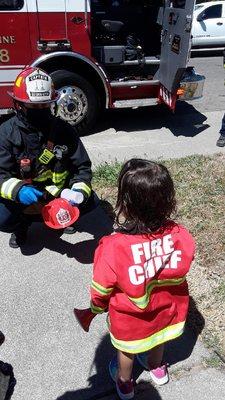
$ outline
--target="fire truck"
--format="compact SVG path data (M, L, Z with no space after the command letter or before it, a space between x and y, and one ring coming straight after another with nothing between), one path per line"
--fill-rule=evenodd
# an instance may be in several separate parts
M193 11L196 0L30 0L0 0L0 115L12 112L12 103L7 93L11 88L16 77L26 65L39 67L50 73L59 93L57 104L57 114L83 132L88 131L102 109L147 106L158 103L165 103L171 110L175 109L177 99L187 100L202 96L204 77L195 73L193 67L187 67L190 51L190 41Z

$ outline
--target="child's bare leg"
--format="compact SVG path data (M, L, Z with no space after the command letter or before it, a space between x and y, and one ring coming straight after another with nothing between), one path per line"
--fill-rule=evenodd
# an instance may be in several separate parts
M164 350L164 344L163 344L156 347L149 351L148 360L149 368L150 370L155 369L161 366Z
M120 351L118 351L118 376L121 380L125 382L130 380L132 375L133 364L134 360L134 355Z

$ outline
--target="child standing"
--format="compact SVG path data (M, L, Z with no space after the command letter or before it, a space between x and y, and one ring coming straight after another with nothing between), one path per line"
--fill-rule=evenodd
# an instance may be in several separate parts
M118 350L117 358L113 359L109 365L110 375L115 382L119 397L123 400L134 398L134 390L132 376L134 358L136 354L140 364L149 370L152 380L159 385L168 383L168 374L166 366L162 364L164 343L178 337L183 333L188 309L189 298L186 277L193 259L195 246L192 236L184 227L173 222L170 217L176 206L174 185L169 173L165 166L154 162L140 159L132 159L123 166L119 177L117 207L117 221L118 228L116 233L102 239L95 253L93 279L91 289L91 311L95 314L108 311L109 315L108 322L112 345Z

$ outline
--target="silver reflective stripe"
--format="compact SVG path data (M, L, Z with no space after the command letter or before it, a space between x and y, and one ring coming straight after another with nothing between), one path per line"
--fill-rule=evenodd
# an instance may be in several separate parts
M84 192L88 195L86 196L90 196L91 192L91 187L86 184L87 183L82 182L78 182L74 184L73 183L72 189L79 190L85 191Z
M12 199L12 194L13 190L18 184L18 183L22 182L22 181L16 178L11 178L5 182L1 185L1 193L0 191L1 197L2 197L6 199Z
M51 186L47 186L45 187L46 191L48 191L51 195L56 196L58 195L61 189L61 188L58 187L54 185L49 185Z

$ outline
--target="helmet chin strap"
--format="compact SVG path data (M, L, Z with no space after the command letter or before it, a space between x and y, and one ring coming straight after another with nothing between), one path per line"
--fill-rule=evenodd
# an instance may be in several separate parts
M26 114L26 107L24 107L23 103L16 101L18 100L13 100L13 105L16 112L22 112L25 116Z
M13 107L16 113L19 117L23 119L26 118L26 109L23 105L23 104L15 100L13 100Z
M17 101L13 99L13 108L14 108L16 112L20 110L21 108L20 103Z
M21 102L17 101L18 100L13 99L13 106L14 110L18 113L19 112L25 116L27 115L27 109L25 105ZM57 103L55 102L53 103L52 104L51 109L52 115L56 116L57 110Z

